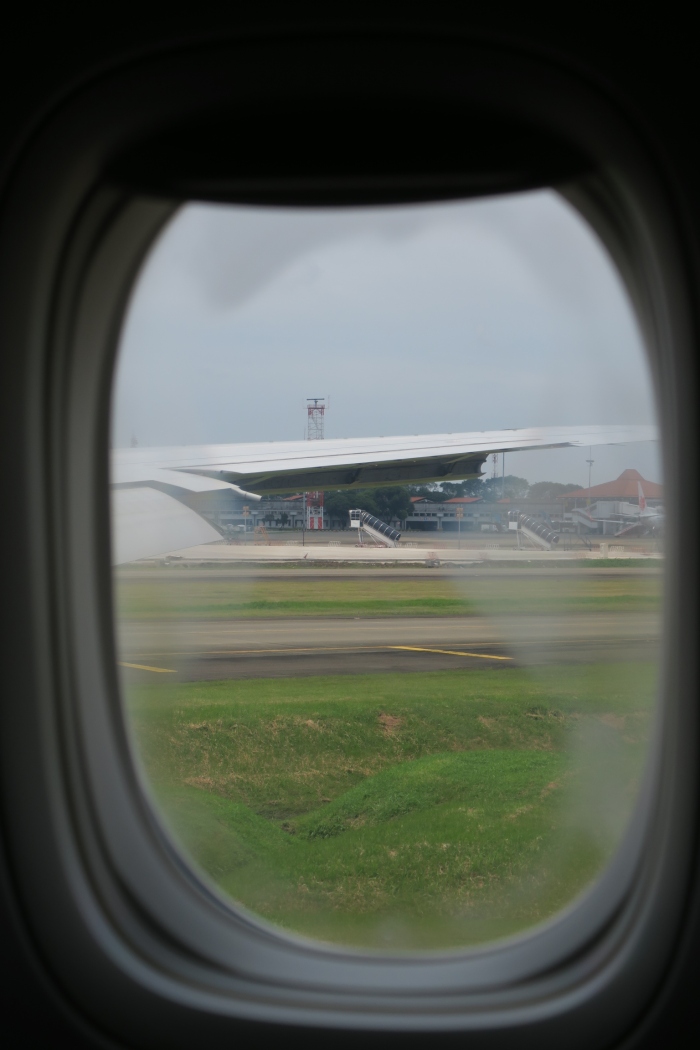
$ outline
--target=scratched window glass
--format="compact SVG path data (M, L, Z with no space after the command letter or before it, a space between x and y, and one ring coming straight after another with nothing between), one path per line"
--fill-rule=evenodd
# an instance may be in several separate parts
M661 624L664 496L653 387L641 336L627 293L604 247L576 211L555 192L540 191L480 201L334 210L188 205L179 210L157 238L136 280L124 323L113 388L111 478L114 607L123 704L137 776L165 828L200 880L237 908L270 927L336 945L395 953L459 948L524 934L573 904L595 884L624 843L644 780L655 709Z

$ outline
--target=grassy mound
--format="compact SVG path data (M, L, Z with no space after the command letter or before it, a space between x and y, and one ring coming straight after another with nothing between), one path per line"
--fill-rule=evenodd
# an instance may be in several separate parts
M346 944L393 949L450 947L512 933L548 917L576 896L598 874L619 838L633 804L645 755L655 677L653 665L591 664L527 671L512 668L367 676L161 684L134 688L129 698L133 733L141 763L168 826L205 875L246 908L288 930Z
M234 619L321 617L390 617L475 615L552 614L575 612L647 612L659 609L661 579L656 576L625 576L602 578L570 577L503 579L495 573L464 579L455 578L383 579L332 578L307 580L298 577L287 579L241 579L189 580L184 569L181 577L145 579L114 578L120 616L127 620Z

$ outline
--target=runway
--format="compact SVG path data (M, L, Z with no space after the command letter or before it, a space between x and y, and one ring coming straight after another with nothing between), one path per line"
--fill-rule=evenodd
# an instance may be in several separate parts
M149 622L123 624L119 631L120 664L126 681L180 680L185 681L323 675L344 675L536 665L605 661L649 660L655 658L659 640L659 617L652 613L582 613L563 616L446 617L256 620Z
M309 542L306 546L298 540L276 542L270 545L212 543L174 551L159 560L159 564L178 563L182 565L241 563L268 565L301 563L305 561L352 564L413 564L436 560L447 565L474 564L491 561L507 562L560 563L601 558L601 551L583 548L544 550L519 550L496 543L474 547L454 547L446 538L436 535L425 542L416 540L410 547L405 545L395 548L357 547L351 544L339 542L336 547L326 543ZM615 560L648 558L652 564L659 562L659 552L647 545L642 549L627 547L611 552Z
M372 581L406 579L430 581L441 578L464 580L477 578L502 579L608 579L618 577L657 577L664 571L658 567L642 568L592 568L561 565L523 567L513 566L454 566L450 568L433 568L396 566L328 568L314 565L305 568L255 567L241 565L237 567L185 568L142 568L118 569L115 574L124 581L184 581L243 580L255 581L264 580L284 581L291 579L315 580L338 579L367 579Z

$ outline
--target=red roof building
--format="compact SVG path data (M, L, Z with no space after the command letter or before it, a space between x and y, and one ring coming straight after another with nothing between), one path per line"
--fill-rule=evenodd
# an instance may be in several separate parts
M482 497L477 496L467 497L455 497L445 500L439 498L440 493L436 491L434 498L423 496L414 496L410 497L411 504L423 503L438 504L442 505L451 504L468 504L478 502L482 502Z
M663 486L645 479L637 470L627 469L615 480L595 486L570 492L557 498L567 500L571 499L602 500L637 501L639 495L637 483L641 483L643 494L647 499L658 500L663 500Z

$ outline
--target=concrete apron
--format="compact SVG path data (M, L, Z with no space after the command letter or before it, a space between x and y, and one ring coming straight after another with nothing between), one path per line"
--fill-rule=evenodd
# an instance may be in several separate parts
M564 562L605 559L606 555L603 551L534 551L495 549L442 549L342 547L327 547L317 544L307 547L300 545L229 545L213 543L174 551L156 559L145 559L140 564L161 564L165 562L202 563L218 563L265 562L269 563L312 562L354 563L469 564L491 561L508 562ZM609 557L616 559L647 559L651 562L662 560L660 554L646 554L636 551L609 551Z

